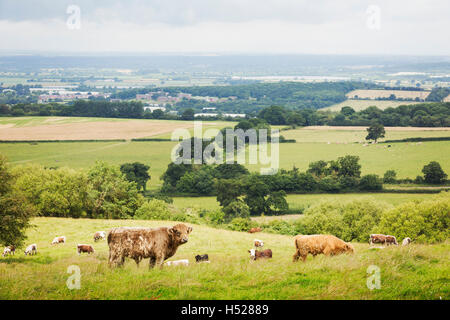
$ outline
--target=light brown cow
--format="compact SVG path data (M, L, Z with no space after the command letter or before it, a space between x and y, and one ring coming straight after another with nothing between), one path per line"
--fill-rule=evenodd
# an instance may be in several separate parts
M385 244L386 242L386 235L380 234L371 234L369 240L369 245L372 245L376 243Z
M255 227L257 228L252 228L247 232L250 233L255 233L260 232L263 230L259 227Z
M93 247L91 246L93 245L85 244L78 244L77 247L77 252L79 256L82 253L86 253L90 254L95 252Z
M372 245L375 243L379 243L385 245L389 245L391 244L398 245L397 241L395 237L395 236L380 234L371 234L370 237L369 244Z
M165 260L171 257L176 253L178 246L188 242L188 234L192 231L192 227L187 226L184 224L178 224L172 227L148 228L129 228L127 227L115 228L110 231L107 239L109 247L109 262L110 266L123 266L126 257L134 259L137 265L143 259L150 258L149 267L152 268L156 265L162 268Z
M309 254L315 256L319 254L331 255L335 255L348 252L353 254L354 250L352 245L347 243L340 239L332 235L297 235L294 239L296 251L293 257L294 262L298 260L300 256L304 262Z

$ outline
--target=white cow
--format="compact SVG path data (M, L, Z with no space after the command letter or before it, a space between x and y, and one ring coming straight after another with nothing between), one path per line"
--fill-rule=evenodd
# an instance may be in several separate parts
M11 253L11 249L7 247L5 247L2 255L4 258L6 255L10 255Z
M26 254L24 255L32 255L37 254L37 246L36 244L32 244L30 245L26 248L24 253Z
M64 236L58 236L60 237L55 237L52 242L51 244L53 245L61 243L65 243L66 241L66 237Z
M183 259L181 260L171 261L167 261L165 264L168 266L181 266L179 265L188 266L189 264L189 260L187 259Z
M410 244L411 243L411 239L408 237L406 238L404 238L402 242L402 246L406 246Z
M99 231L95 232L94 236L94 240L95 242L99 240L102 240L106 238L106 232L104 231Z
M265 246L264 245L263 241L258 239L254 239L254 245L256 248L261 247Z

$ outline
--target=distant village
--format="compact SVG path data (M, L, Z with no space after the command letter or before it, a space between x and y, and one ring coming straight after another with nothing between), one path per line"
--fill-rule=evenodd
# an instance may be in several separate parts
M135 100L143 103L144 107L144 111L148 111L152 112L156 110L160 110L166 113L166 108L167 104L175 104L182 101L183 99L190 100L201 100L206 102L217 103L236 100L237 96L232 96L223 98L206 96L192 96L192 94L184 93L179 93L175 96L171 96L168 92L160 91L155 91L144 94L136 94ZM38 95L38 103L40 104L52 102L58 102L65 103L76 100L83 100L93 98L102 98L107 99L112 102L120 102L124 100L118 99L110 98L111 94L107 93L95 92L69 91L65 85L61 87L31 88L30 91L39 92L39 91L46 92ZM219 114L215 107L204 107L201 113L195 113L193 117L217 117ZM221 116L235 118L245 118L247 114L229 113L225 113ZM168 113L177 114L177 111L172 110Z

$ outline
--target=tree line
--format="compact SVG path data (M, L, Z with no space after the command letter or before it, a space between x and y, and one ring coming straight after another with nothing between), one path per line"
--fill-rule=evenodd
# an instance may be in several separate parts
M374 122L387 126L441 127L450 126L450 102L435 102L410 105L402 105L395 108L387 108L383 110L373 106L357 112L351 107L345 106L338 112L325 111L308 108L294 110L280 106L270 106L259 110L254 118L247 115L247 119L256 118L263 120L269 124L276 125L304 126L317 125L346 126L368 126ZM68 105L54 103L44 104L33 104L23 103L12 105L0 104L0 116L69 116L92 117L121 118L137 118L181 120L193 120L195 112L192 108L185 109L180 115L166 113L161 110L145 111L142 102L130 101L112 102L104 100L78 100ZM220 116L211 119L224 118ZM231 118L227 120L237 120Z
M360 111L356 111L352 108L348 106L343 106L339 112L331 112L307 109L301 110L289 110L280 106L272 106L264 109L259 112L258 117L265 120L270 124L279 125L304 126L315 125L348 126L368 126L375 122L387 126L404 126L427 127L445 127L450 126L450 102L435 102L410 105L402 105L395 108L390 107L383 110L373 106Z

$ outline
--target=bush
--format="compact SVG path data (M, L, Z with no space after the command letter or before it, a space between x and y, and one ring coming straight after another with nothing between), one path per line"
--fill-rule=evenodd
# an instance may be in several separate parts
M157 199L153 199L146 202L136 211L134 219L147 220L173 220L173 215L169 209L167 203L162 200Z
M219 225L225 223L225 214L222 210L206 211L207 210L200 212L200 217L205 219L208 222L214 225Z
M247 231L253 227L257 226L255 225L257 224L249 219L243 218L236 218L232 220L230 225L230 229L236 231Z
M433 161L423 167L422 171L424 174L424 178L426 183L436 184L440 184L445 182L447 175L443 170L438 162L434 161Z
M288 235L292 235L292 236L297 234L296 230L295 225L285 220L273 220L266 224L261 226L264 230L266 232L281 234Z
M335 177L331 176L327 176L325 177L319 181L318 186L321 191L323 191L333 193L339 192L341 187L339 182Z
M370 174L362 177L360 181L359 187L361 190L370 191L378 190L382 190L382 181L380 177L378 175L374 174Z
M250 210L247 204L240 200L237 200L233 201L223 208L224 216L225 221L228 222L235 218L249 218L250 214Z
M383 182L385 183L392 184L396 182L396 178L397 174L395 170L388 170L384 173Z
M419 175L419 176L416 177L414 181L416 184L423 184L425 181L423 177Z
M379 226L373 231L396 236L398 240L408 237L414 241L420 243L432 243L446 241L450 236L450 193L446 192L445 194L437 196L435 199L418 202L412 202L404 203L382 214Z
M342 189L351 190L352 190L356 189L359 184L359 179L355 177L345 176L343 176L339 178L339 182Z
M379 223L382 212L388 206L384 203L375 201L371 199L362 199L339 203L329 201L320 203L305 210L304 217L298 220L295 224L297 232L307 234L332 234L346 241L352 241L367 242L372 229Z

